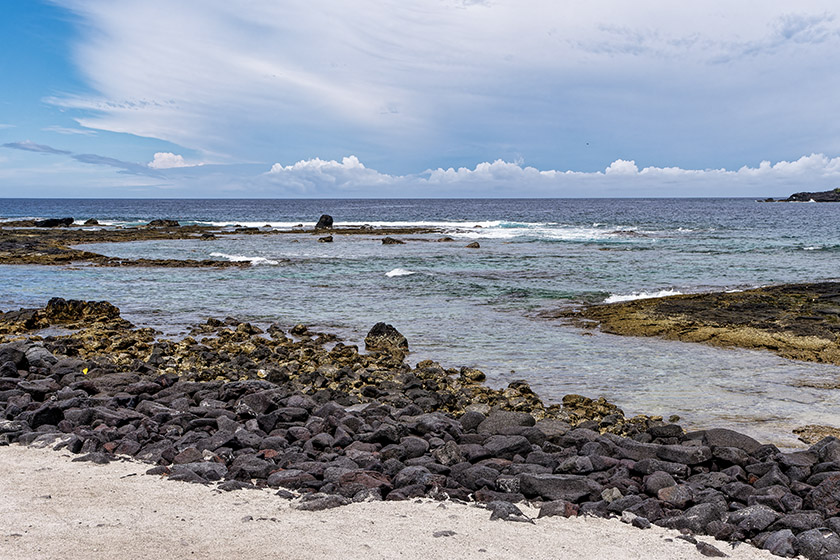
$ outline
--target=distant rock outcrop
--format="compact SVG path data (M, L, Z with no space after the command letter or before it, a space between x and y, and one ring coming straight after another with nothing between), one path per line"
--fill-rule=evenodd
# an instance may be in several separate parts
M41 220L36 221L34 224L35 227L43 227L45 228L71 226L74 222L74 220L71 216L66 218L52 218Z
M149 222L148 227L178 227L180 226L179 222L175 220L165 219L156 219Z
M784 202L840 202L840 187L839 187L832 190L819 192L801 192L792 194L786 199L779 199L775 200L771 199L767 199L767 201Z

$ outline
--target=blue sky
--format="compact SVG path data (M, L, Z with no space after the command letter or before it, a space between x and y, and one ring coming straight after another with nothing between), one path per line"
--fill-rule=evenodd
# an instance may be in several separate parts
M226 0L62 0L34 1L0 3L0 196L139 197L778 196L801 190L822 190L840 186L840 10L833 1L702 2L690 5L665 1L429 0L330 2L324 0L261 2Z

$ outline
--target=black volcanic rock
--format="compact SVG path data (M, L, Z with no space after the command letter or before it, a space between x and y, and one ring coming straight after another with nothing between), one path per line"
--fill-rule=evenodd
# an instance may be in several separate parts
M801 192L790 195L787 199L783 200L785 202L808 202L812 201L817 202L840 202L840 188L839 188L828 191L816 192Z
M73 224L74 220L71 216L66 218L52 218L41 220L35 221L34 226L39 227L47 228L69 226Z
M333 227L333 217L327 214L320 215L320 217L315 227L316 230L329 229Z

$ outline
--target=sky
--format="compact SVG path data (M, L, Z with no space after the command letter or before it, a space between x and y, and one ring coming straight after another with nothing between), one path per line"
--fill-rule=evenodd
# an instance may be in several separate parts
M840 11L835 0L674 2L663 0L356 0L352 2L313 0L260 2L255 0L29 0L0 2L0 197L195 197L199 198L496 197L589 197L786 196L793 192L840 188Z

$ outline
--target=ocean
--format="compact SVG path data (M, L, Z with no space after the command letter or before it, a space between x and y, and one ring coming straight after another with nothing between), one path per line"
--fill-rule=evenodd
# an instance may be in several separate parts
M727 426L784 446L797 445L791 429L808 423L838 424L840 391L814 388L808 384L840 381L840 367L785 360L767 352L727 349L648 338L621 337L583 330L551 317L558 310L591 303L682 293L743 289L778 283L832 280L840 278L840 205L807 203L762 203L749 199L251 200L160 200L0 199L0 220L73 216L79 224L92 217L107 225L138 225L159 218L227 227L236 225L287 229L300 223L311 228L323 212L333 216L337 225L434 226L456 241L436 242L443 234L401 235L404 245L382 245L380 236L335 236L334 244L319 243L311 233L260 236L237 235L208 240L157 241L88 245L87 250L119 257L249 260L245 269L117 269L82 266L0 266L0 311L42 305L51 297L109 300L134 324L154 327L173 337L183 335L187 325L214 317L232 316L255 323L308 324L361 346L368 329L379 320L392 324L409 339L411 364L430 357L446 367L473 366L485 372L492 387L524 378L545 401L557 402L568 392L609 399L629 414L680 415L684 427ZM481 249L464 248L475 240Z

